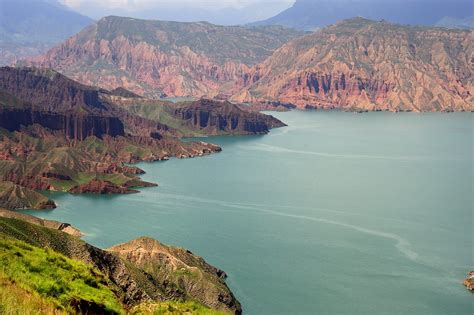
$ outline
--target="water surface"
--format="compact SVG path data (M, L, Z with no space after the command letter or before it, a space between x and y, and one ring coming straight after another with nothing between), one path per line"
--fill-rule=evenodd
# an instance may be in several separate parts
M467 272L473 269L473 117L471 113L458 114L370 113L361 115L338 112L293 112L273 113L290 127L274 130L268 136L222 137L206 139L223 146L223 153L201 158L139 164L147 173L143 179L159 183L161 187L145 189L137 195L103 197L53 194L60 207L52 211L30 212L43 217L72 223L86 233L85 240L103 248L144 235L156 238L168 244L189 248L229 274L228 284L241 302L246 314L318 314L322 313L357 314L472 314L474 297L460 284Z

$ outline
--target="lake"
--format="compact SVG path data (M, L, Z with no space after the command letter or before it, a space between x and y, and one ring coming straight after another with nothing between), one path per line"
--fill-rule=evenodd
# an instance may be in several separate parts
M67 194L49 194L60 206L53 211L28 211L41 217L71 223L86 233L84 240L103 248L141 236L150 236L168 244L188 248L228 273L228 284L241 302L245 314L318 314L322 313L355 314L473 314L474 298L462 285L462 281L473 268L473 113L413 113L371 113L359 114L325 111L303 112L271 113L289 125L264 136L218 137L206 139L221 146L224 152L202 158L138 164L146 171L145 180L159 183L160 187L143 189L140 194L117 196L74 196Z

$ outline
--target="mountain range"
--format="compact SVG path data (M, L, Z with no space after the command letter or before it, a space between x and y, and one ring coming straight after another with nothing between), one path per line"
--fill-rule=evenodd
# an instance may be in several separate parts
M93 23L93 20L85 16L79 14L62 5L55 1L41 0L2 0L0 3L0 65L9 65L21 58L37 55L43 53L54 45L75 34L85 27Z
M297 0L292 7L269 19L253 23L252 25L280 25L303 30L313 30L324 27L342 20L357 17L362 17L374 20L385 20L393 23L413 25L435 25L442 22L443 18L457 19L461 20L473 15L473 2L470 0ZM442 26L453 26L453 24L449 23Z
M220 94L222 85L234 81L255 65L269 57L274 51L289 40L305 33L277 26L255 27L219 26L203 22L189 23L154 21L117 17L106 17L51 50L43 56L34 60L30 65L55 69L72 78L84 83L108 89L123 87L135 93L148 97L201 96L214 97Z
M312 33L297 31L278 26L264 27L226 27L203 23L189 23L150 21L108 16L40 57L28 60L22 64L55 69L83 83L110 89L124 87L136 94L150 98L191 96L223 99L244 103L297 106L301 108L341 108L346 110L435 111L473 110L472 50L473 31L421 26L405 26L384 21L378 22L360 18L346 20Z
M341 108L347 110L431 111L453 111L474 110L474 81L473 76L474 32L465 30L452 30L430 27L413 27L373 21L360 18L354 18L333 25L290 42L279 49L267 60L253 69L242 81L243 89L233 97L234 101L245 102L273 102L292 103L301 108Z

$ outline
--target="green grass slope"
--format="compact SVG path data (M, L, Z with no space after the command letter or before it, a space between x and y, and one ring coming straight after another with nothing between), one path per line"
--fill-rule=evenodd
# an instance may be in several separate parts
M0 236L0 278L4 283L10 281L10 285L0 287L0 291L8 290L14 284L18 290L22 289L33 296L36 301L41 301L44 306L50 305L57 309L69 312L83 312L88 310L112 314L118 314L123 313L122 308L115 295L107 285L107 279L98 271L79 261L70 259L49 249L42 249L8 237ZM8 299L0 300L1 310L14 309L19 313L26 311L13 304ZM0 296L6 296L3 292Z

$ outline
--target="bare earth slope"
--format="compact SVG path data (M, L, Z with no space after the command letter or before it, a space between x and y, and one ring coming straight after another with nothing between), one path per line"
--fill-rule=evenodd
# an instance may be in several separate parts
M439 28L415 27L404 26L356 18L341 22L309 35L292 41L279 49L262 64L254 68L240 83L245 87L233 97L233 101L248 102L260 102L277 101L294 104L301 108L340 108L349 110L432 111L451 111L474 110L474 47L474 32L467 30L450 30Z
M109 89L124 87L133 92L147 97L168 96L205 96L212 97L218 95L222 84L235 80L251 67L271 55L273 51L291 39L302 35L304 33L277 26L263 27L240 27L218 26L203 22L189 23L154 21L117 17L106 17L51 50L44 56L29 63L38 66L52 68L81 82Z

